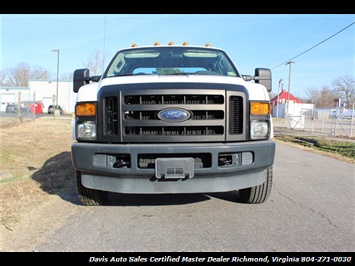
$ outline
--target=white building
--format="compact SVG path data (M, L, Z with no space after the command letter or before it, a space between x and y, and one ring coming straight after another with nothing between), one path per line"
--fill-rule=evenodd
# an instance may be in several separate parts
M31 99L30 90L30 88L26 87L17 87L5 86L7 87L0 86L0 111L6 111L6 107L8 103L15 103L15 104L19 102L19 98L22 101L27 101Z
M7 103L30 102L28 101L37 102L43 102L43 112L47 112L48 106L56 103L57 81L55 80L28 80L28 87L0 87L0 107L1 111L5 111ZM76 97L76 93L73 92L73 81L58 81L58 103L66 113L74 112Z
M50 105L56 104L57 82L56 80L29 80L28 82L31 96L33 101L33 94L36 101L42 101L44 108L44 112L47 112L49 104ZM58 103L66 113L74 112L75 103L76 99L76 93L73 92L73 81L60 81L59 79L58 86Z
M300 116L302 115L309 110L315 109L314 108L314 104L300 103L296 103L290 100L288 108L286 102L281 103L277 106L273 106L272 112L272 116L281 118L287 116L287 107L288 109L288 116Z

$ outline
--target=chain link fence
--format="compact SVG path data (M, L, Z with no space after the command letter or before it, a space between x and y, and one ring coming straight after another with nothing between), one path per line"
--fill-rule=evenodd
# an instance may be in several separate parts
M354 109L350 110L350 115L342 113L339 108L337 108L330 111L318 110L312 109L301 111L301 114L298 116L292 115L286 116L286 127L291 129L307 131L312 133L316 133L330 135L339 137L341 136L349 138L355 138L355 118Z
M6 107L6 113L16 113L17 117L20 121L26 119L31 119L35 120L37 115L39 114L43 114L44 110L43 109L43 105L41 101L36 101L35 98L35 92L33 95L33 100L23 100L20 91L17 98L17 102L12 103L8 103Z
M5 107L2 112L7 113L1 115L0 127L4 127L11 126L15 124L20 124L24 122L32 120L34 121L48 111L44 110L42 101L35 101L35 93L31 96L32 100L27 99L30 97L23 97L26 99L23 99L20 91L14 101L5 103Z

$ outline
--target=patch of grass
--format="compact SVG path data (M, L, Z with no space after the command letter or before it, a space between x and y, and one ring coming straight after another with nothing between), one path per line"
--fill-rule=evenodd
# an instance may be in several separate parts
M306 147L321 151L328 153L335 154L351 159L355 159L355 143L348 141L341 141L331 140L320 137L305 137L285 135L281 135L276 137L278 139L285 142L289 142Z
M19 123L12 121L6 121L5 126L1 126L0 135L2 140L1 147L2 145L0 160L0 223L9 230L20 220L22 215L42 204L52 193L59 196L67 190L75 188L74 177L74 169L71 162L71 145L73 141L71 138L71 121L67 119L60 119L56 120L43 118L25 123Z

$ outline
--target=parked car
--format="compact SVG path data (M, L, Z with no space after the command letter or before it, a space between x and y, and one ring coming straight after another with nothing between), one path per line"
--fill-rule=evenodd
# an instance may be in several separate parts
M18 112L18 108L16 104L12 103L8 103L6 107L6 113L16 113Z
M64 112L60 105L49 105L48 110L48 114L53 114L56 109L59 110L60 110L60 114L63 114Z
M18 111L18 105L13 103L8 103L6 107L6 112L9 113L17 113ZM26 108L21 106L20 109L21 113L26 112L27 109Z

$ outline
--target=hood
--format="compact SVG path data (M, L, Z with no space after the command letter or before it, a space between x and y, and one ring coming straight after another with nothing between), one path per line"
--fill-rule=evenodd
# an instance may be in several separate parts
M126 76L114 77L106 78L97 82L93 82L80 88L79 93L78 91L77 101L95 101L98 90L102 87L105 86L120 84L132 84L155 83L205 83L230 84L240 85L246 87L249 92L249 100L268 100L269 98L267 91L264 86L253 82L247 82L243 79L238 77L216 76L204 75L136 75L134 76Z

